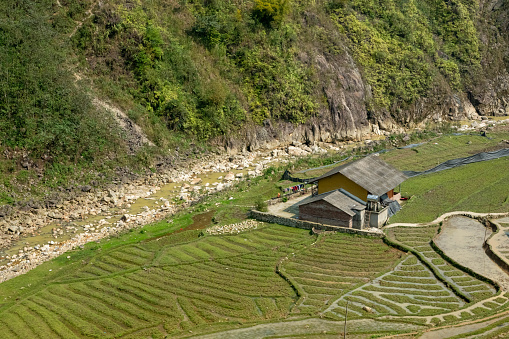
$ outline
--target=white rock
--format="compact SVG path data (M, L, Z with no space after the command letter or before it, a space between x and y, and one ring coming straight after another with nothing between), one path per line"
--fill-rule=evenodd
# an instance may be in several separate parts
M308 154L308 152L300 148L292 146L288 146L288 154L291 156L304 156Z
M230 172L226 175L225 174L224 180L229 181L231 181L235 179L235 177L234 173Z
M198 177L195 178L191 180L191 185L196 185L202 181L202 179Z

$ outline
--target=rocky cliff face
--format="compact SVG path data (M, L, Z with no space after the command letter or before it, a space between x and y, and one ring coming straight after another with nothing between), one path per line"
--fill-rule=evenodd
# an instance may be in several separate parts
M480 116L501 116L509 114L509 3L503 0L488 0L479 2L479 13L476 23L479 38L481 54L481 68L470 72L472 77L467 80L461 90L453 90L446 80L438 76L427 95L420 98L406 108L398 106L388 109L370 109L369 104L372 98L371 88L363 75L362 69L355 62L347 46L340 36L335 34L333 28L327 26L330 42L337 48L335 53L325 48L323 44L310 42L309 49L300 52L300 60L312 66L319 80L317 90L323 95L323 101L318 114L304 124L298 125L270 120L266 120L262 126L249 126L241 132L241 137L225 138L226 149L233 153L243 149L252 150L265 147L270 148L295 141L308 144L318 142L333 142L364 139L377 135L402 132L406 129L416 127L421 123L480 119ZM310 19L307 25L324 24Z
M509 2L502 0L481 0L479 5L480 7L480 13L478 23L479 39L482 45L483 50L482 57L482 71L479 76L474 81L471 88L467 89L467 95L479 115L492 115L497 116L509 114L509 75L508 71L509 63Z

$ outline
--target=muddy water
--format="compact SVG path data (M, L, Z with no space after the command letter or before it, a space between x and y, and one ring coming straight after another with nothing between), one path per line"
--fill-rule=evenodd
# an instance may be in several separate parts
M459 263L479 273L496 281L505 289L509 289L509 276L494 262L487 256L482 246L485 240L491 235L491 231L475 220L465 217L457 216L447 220L442 227L442 230L435 242L447 255Z
M179 195L182 185L187 184L193 186L189 181L169 183L160 187L156 192L147 197L137 199L135 202L123 209L117 208L115 209L111 208L106 212L96 215L85 216L83 219L67 222L54 223L43 227L39 229L31 236L25 237L7 249L0 250L0 265L6 264L13 255L17 255L24 247L32 247L36 245L43 245L51 242L56 243L69 240L78 234L86 231L84 226L88 226L92 228L107 226L120 220L121 216L125 214L135 215L147 209L156 209L164 203L164 199L171 201ZM228 172L209 172L198 176L203 180L195 186L201 186L202 190L207 187L214 188L216 184L222 182L224 177ZM200 219L185 229L201 229L210 225L212 215L209 216L206 224ZM249 171L254 170L254 167L247 167L242 169L232 169L229 171L235 174L241 173L245 176ZM53 231L56 228L64 231L55 238Z
M215 210L213 210L208 212L196 215L193 218L193 223L190 225L186 227L176 231L175 233L179 233L184 231L193 230L199 230L204 229L211 225L212 223L212 217L214 216Z

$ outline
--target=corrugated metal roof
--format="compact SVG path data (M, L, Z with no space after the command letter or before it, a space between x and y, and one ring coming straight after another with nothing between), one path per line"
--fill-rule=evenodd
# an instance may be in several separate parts
M365 205L360 203L356 200L343 193L338 190L336 190L329 192L320 194L300 204L299 206L309 204L318 201L323 200L327 202L351 216L355 215L354 210L361 210L365 209Z
M400 171L396 169L375 155L370 155L356 161L345 164L337 167L312 181L315 181L340 173L368 191L369 193L381 196L382 195L393 189L408 178Z

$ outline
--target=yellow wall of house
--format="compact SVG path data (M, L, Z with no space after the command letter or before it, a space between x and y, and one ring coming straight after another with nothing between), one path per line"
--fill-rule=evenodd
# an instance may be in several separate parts
M326 193L327 192L341 188L356 196L364 201L366 201L368 193L366 190L340 173L337 173L333 175L319 180L318 183L318 194Z

